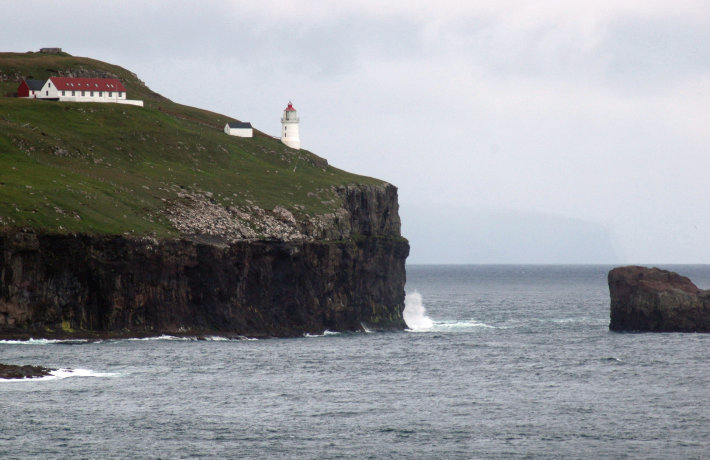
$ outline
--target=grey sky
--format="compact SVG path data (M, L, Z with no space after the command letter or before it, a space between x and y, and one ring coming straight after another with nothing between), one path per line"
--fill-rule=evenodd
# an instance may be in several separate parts
M290 99L300 112L302 146L324 157L339 168L386 179L399 187L405 235L412 241L411 262L519 262L710 263L710 199L707 182L710 148L710 6L705 1L599 0L592 2L546 1L405 1L343 0L336 2L259 1L113 1L27 1L4 4L0 35L3 51L24 51L59 45L71 54L106 60L134 70L151 88L176 101L217 111L254 124L260 130L278 135L281 111Z

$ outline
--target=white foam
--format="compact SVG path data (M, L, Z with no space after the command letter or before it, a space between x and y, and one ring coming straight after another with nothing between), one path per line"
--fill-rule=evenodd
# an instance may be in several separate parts
M434 322L433 328L434 330L453 329L484 328L499 329L499 327L490 325L485 323L474 320L464 320L460 321L438 321Z
M415 291L414 293L405 295L405 307L403 313L404 319L409 329L415 331L429 330L433 327L434 323L426 314L426 310L424 306L421 294Z
M79 368L77 369L66 368L62 368L51 372L49 376L44 378L49 378L54 377L57 379L62 379L70 377L96 377L100 378L117 377L121 375L119 373L97 372L92 370Z
M563 318L551 319L550 321L553 323L561 324L570 323L581 323L585 322L589 320L589 318L585 317L575 317L571 318Z
M19 345L44 345L59 344L63 343L67 344L78 343L86 343L90 341L83 339L35 339L31 338L27 340L0 340L0 344Z
M311 334L307 333L303 336L309 338L320 337L331 336L335 335L339 335L342 333L334 331L326 330L321 334Z
M149 337L137 338L130 338L125 340L134 341L193 341L197 339L193 337L180 337L168 335L162 335L160 336Z
M117 377L122 375L118 373L96 372L88 369L76 368L78 369L65 368L61 368L50 372L50 375L35 378L13 379L0 379L0 382L25 382L48 381L65 379L71 377L95 377L100 378Z

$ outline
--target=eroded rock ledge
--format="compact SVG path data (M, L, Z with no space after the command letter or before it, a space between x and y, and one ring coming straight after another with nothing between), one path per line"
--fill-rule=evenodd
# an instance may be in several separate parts
M389 184L373 185L354 184L332 188L331 192L342 205L330 212L318 215L296 214L280 205L270 209L264 209L253 203L239 207L224 207L213 200L211 192L183 191L178 193L178 198L165 209L165 216L181 234L220 239L228 243L259 239L289 241L345 240L357 235L375 235L399 237L401 224L398 213L397 188Z
M686 332L710 332L710 291L701 290L686 277L666 270L635 266L613 268L608 275L611 303L609 329L616 331Z

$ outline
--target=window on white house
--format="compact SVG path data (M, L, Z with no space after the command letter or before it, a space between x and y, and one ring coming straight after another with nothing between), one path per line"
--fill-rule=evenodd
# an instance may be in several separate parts
M118 97L123 97L123 92L119 91L118 93Z
M65 92L66 91L62 90L62 96L65 96Z
M81 96L85 96L85 91L82 91L81 94Z
M75 91L72 91L72 96L75 96Z
M90 97L93 97L94 96L94 92L92 90L90 93Z
M103 97L103 92L101 91L99 91L99 97Z
M108 97L112 97L112 92L108 92Z
M46 91L46 95L48 96L48 91Z

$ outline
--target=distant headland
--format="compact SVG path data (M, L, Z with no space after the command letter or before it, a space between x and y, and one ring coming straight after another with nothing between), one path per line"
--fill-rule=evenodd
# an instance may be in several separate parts
M57 48L37 53L0 53L0 94L19 96L18 91L40 91L56 100L43 102L30 97L0 97L0 253L0 337L83 337L218 333L229 336L292 336L329 330L403 329L405 262L410 247L401 235L396 187L380 180L351 174L330 166L326 160L300 147L297 114L290 103L282 118L282 141L231 117L179 104L154 92L131 71L94 59L72 56ZM226 135L231 122L238 129L249 129L250 136ZM128 96L143 105L108 103Z

